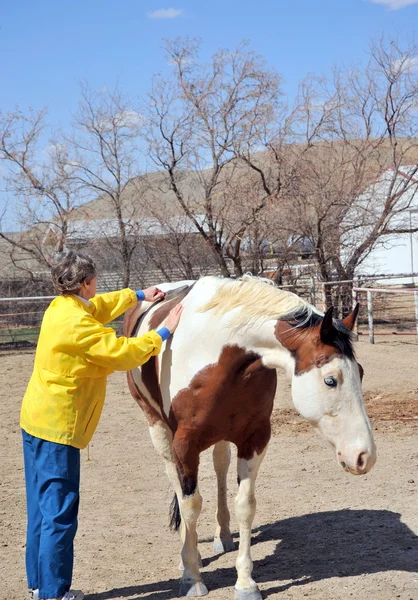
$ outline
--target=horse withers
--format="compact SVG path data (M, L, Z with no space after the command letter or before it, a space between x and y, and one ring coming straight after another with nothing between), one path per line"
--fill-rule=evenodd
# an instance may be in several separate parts
M359 307L341 321L333 319L331 309L324 315L296 295L253 277L231 280L214 277L204 277L196 282L159 285L167 292L166 300L156 305L143 303L125 316L125 335L139 335L147 330L160 326L173 306L182 301L184 309L177 331L165 344L161 354L128 374L129 389L146 414L154 447L164 460L167 474L175 492L171 524L180 529L183 544L181 553L184 570L180 582L180 596L202 596L208 593L199 571L200 559L196 526L202 504L198 486L199 454L214 445L213 458L218 486L218 501L214 547L216 553L234 549L229 523L226 480L230 459L230 442L237 446L239 489L234 503L239 526L239 546L237 560L236 600L261 600L261 595L252 577L251 530L256 508L255 482L271 433L270 421L276 389L276 368L285 369L291 378L293 402L298 411L318 429L335 450L338 462L345 471L358 475L367 473L375 463L376 453L370 425L363 403L361 386L362 368L356 361L351 338Z

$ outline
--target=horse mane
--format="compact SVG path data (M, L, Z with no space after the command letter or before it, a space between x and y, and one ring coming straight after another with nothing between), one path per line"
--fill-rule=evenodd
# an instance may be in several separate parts
M316 327L322 322L324 314L309 303L293 293L280 289L270 280L249 275L245 275L241 278L236 280L223 280L213 297L199 309L199 312L213 311L212 315L220 317L231 312L228 326L236 330L255 322L273 319L280 319L287 322L293 327L303 329ZM333 346L343 355L351 359L355 358L351 331L339 320L334 318L329 344Z
M264 320L277 319L285 317L290 318L295 314L304 314L307 321L314 314L321 315L316 308L295 294L278 288L271 280L261 278L250 275L245 275L241 278L236 280L226 280L221 283L213 297L199 309L199 312L211 311L214 316L222 317L231 311L228 325L235 329L244 327L253 322Z

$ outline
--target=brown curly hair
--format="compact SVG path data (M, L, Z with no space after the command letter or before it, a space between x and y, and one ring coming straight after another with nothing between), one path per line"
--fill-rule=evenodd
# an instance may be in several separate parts
M94 262L89 256L71 250L67 250L58 254L53 263L53 267L51 272L53 284L59 295L67 295L78 294L84 281L88 283L97 275L96 267Z

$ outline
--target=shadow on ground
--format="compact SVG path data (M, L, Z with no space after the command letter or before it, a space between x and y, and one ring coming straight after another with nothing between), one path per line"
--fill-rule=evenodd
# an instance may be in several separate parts
M385 510L341 510L330 512L315 513L291 518L264 525L253 531L252 545L274 540L278 542L274 552L263 559L255 562L253 576L258 583L269 582L276 584L263 593L264 599L297 585L306 585L312 582L338 577L347 577L391 571L402 571L418 573L418 537L400 519L400 514ZM151 598L155 600L167 600L178 597L178 579L170 579L163 582L120 588L86 596L86 600L110 600L114 598ZM203 574L208 591L231 587L231 592L236 578L235 568L215 568ZM214 556L203 560L204 568L216 561L220 556Z

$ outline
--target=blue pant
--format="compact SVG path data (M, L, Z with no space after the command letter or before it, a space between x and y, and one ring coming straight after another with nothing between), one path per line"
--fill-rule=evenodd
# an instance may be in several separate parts
M34 437L22 430L26 487L27 513L26 567L29 588L39 589L39 598L55 598L61 596L70 589L73 566L73 542L77 528L77 519L79 503L80 465L80 451L74 447L51 442Z

